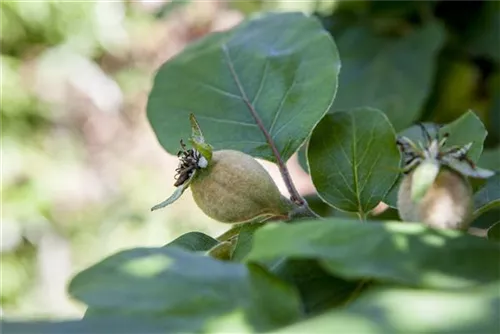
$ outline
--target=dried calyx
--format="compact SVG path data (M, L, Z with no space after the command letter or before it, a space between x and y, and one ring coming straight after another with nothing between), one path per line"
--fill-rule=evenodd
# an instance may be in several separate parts
M207 167L208 163L207 159L199 152L195 149L187 149L183 141L181 139L180 144L182 149L176 154L180 159L179 165L176 171L174 187L180 186L190 179L190 178L196 170Z
M398 138L397 143L403 155L404 166L403 171L405 175L398 192L398 210L401 218L406 221L422 222L430 226L438 228L467 229L470 223L472 211L472 189L466 177L487 178L495 174L494 172L477 167L467 154L473 144L444 148L449 134L444 134L441 140L437 134L433 139L422 124L421 126L426 141L425 145L419 142L419 146L415 145L411 140L405 137Z

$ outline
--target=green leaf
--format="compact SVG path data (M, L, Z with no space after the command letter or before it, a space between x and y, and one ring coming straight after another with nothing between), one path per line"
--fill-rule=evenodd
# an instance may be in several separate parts
M233 252L231 259L235 261L241 261L251 251L252 245L253 236L256 230L260 228L265 224L261 223L246 223L241 229L239 234L237 240L236 246Z
M380 111L369 108L362 108L347 112L339 112L325 116L314 130L308 145L307 153L312 179L320 197L326 202L338 209L353 212L367 213L372 209L383 199L397 179L400 157L396 144L395 132L386 116Z
M500 241L500 221L499 221L496 223L488 229L487 233L488 239L498 241Z
M186 250L195 252L198 251L207 251L218 244L219 242L211 237L203 233L199 232L189 232L177 238L171 242L165 245L164 247L169 247L173 246L185 249Z
M500 207L498 207L491 210L487 211L483 214L479 215L479 217L474 217L470 227L482 229L486 229L486 230L496 223L500 221L499 216L500 218Z
M453 230L434 230L420 224L392 222L384 223L372 222L362 223L352 220L326 219L319 221L309 221L290 224L279 224L267 225L255 233L253 248L246 260L250 261L270 260L285 256L297 259L319 259L326 270L343 278L370 278L415 286L423 286L441 288L462 288L475 286L499 280L500 273L497 269L500 262L500 245L492 242Z
M284 328L273 333L323 333L327 328L329 333L379 334L384 333L457 333L498 333L500 329L500 323L498 319L500 301L498 292L500 288L498 283L475 290L457 291L432 291L385 287L374 289L362 296L347 307L339 310L333 310L299 323Z
M299 291L306 314L315 314L330 308L340 306L350 298L360 285L360 281L349 281L333 276L327 272L314 260L282 260L276 263L275 261L272 271L275 275L296 287Z
M226 32L212 34L190 45L182 52L165 63L158 71L148 101L147 112L148 118L161 145L170 153L177 153L179 138L185 137L189 130L186 120L190 113L194 113L202 129L206 139L215 149L234 149L275 162L274 156L263 132L259 127L259 121L271 137L283 159L287 160L301 145L328 109L335 95L340 62L335 44L330 36L322 27L317 19L297 13L273 13L254 17Z
M385 112L393 125L398 130L403 129L417 119L431 89L436 66L435 59L444 39L444 32L442 27L436 23L430 23L400 38L378 36L367 26L350 28L337 39L337 43L342 61L342 68L339 79L339 87L335 101L329 111L333 112L366 106L376 108Z
M467 32L465 37L466 43L466 47L469 53L477 57L485 57L499 64L500 62L500 51L497 46L500 38L500 4L496 1L488 1L483 4L482 11L478 17L467 25Z
M394 1L377 1L373 2L369 1L366 5L372 17L376 17L377 19L386 21L389 20L393 20L398 21L398 19L402 20L404 16L407 17L413 13L420 10L431 10L432 3L407 2L403 1L402 2Z
M336 210L331 206L326 203L316 194L312 194L304 196L304 198L307 202L310 208L316 213L322 217L336 216L335 215L340 212Z
M72 296L88 305L90 310L86 317L96 317L103 315L122 317L132 316L142 319L161 319L175 328L169 332L194 332L220 330L219 325L229 323L239 329L248 329L260 331L268 330L288 324L298 319L300 306L298 297L293 289L258 266L223 262L174 247L140 248L120 252L81 272L70 282L69 291Z
M170 333L176 329L175 322L167 322L156 319L141 319L126 317L121 317L120 319L112 318L104 318L85 318L81 320L51 321L34 321L20 322L6 321L2 323L2 333L9 334L90 334L142 334L146 333L151 334L161 334Z
M173 203L180 198L183 193L188 187L197 173L196 172L198 171L194 170L193 171L191 175L188 180L187 180L182 184L177 187L176 188L173 194L168 198L162 202L156 205L151 208L151 212L165 207Z
M392 208L397 208L397 203L398 193L403 177L404 174L400 174L395 182L387 194L383 201L387 205Z
M477 192L474 195L474 207L475 209L474 216L478 217L485 212L494 208L500 206L500 174L497 174L492 177L486 180L486 184Z
M477 162L481 156L484 141L487 135L487 132L483 124L479 118L473 111L469 110L461 116L452 122L446 125L440 129L440 134L449 133L448 139L446 143L446 147L455 146L453 145L463 146L471 142L473 143L467 155L472 161Z
M415 170L412 178L411 193L411 200L417 203L424 197L428 190L432 185L438 174L440 169L439 163L435 162L427 161L423 161Z
M500 146L493 149L485 149L482 154L480 158L478 163L481 167L486 168L492 170L500 171Z
M190 114L189 118L191 124L192 134L190 140L190 142L196 150L200 152L206 159L208 163L211 161L213 148L212 146L206 143L200 127L196 119L194 114Z

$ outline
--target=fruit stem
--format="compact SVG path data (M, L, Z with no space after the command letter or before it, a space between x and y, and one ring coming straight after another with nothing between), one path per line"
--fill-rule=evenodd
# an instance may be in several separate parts
M301 207L315 217L319 216L311 210L305 200L297 190L291 178L289 171L278 150L271 136L264 125L253 105L248 98L242 85L235 70L226 45L223 45L223 51L226 57L227 63L232 76L240 92L242 99L247 106L253 118L264 135L266 140L272 151L281 174L290 196L292 202Z

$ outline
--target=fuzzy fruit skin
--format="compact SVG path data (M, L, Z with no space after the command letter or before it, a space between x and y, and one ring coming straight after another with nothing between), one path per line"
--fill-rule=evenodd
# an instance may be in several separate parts
M273 180L267 171L251 156L241 152L232 150L214 151L209 166L205 169L201 169L190 184L193 197L199 208L208 216L218 221L226 223L236 223L250 221L259 216L287 216L289 205L286 198L282 196Z
M472 208L472 189L467 179L456 172L444 167L442 167L436 179L419 203L414 203L411 198L411 187L413 172L405 176L398 191L398 209L400 217L403 221L417 222L421 222L433 228L438 228L466 230L471 222Z

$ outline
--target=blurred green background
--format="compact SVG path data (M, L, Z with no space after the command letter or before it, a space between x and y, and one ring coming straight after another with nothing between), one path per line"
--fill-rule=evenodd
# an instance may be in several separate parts
M357 22L372 22L374 30L393 33L406 29L418 18L433 15L445 24L447 37L437 60L438 66L433 88L421 116L421 120L449 122L470 108L475 110L490 131L487 142L490 169L498 163L498 144L500 140L499 1L450 2L442 1L202 1L95 1L67 2L49 1L29 2L1 1L2 214L1 219L1 309L3 316L11 318L62 318L82 315L82 308L67 298L66 285L74 273L118 250L132 247L162 245L186 232L196 230L215 236L229 227L210 220L194 205L191 196L184 196L168 209L151 213L149 208L172 194L177 159L162 150L146 120L145 107L153 75L160 65L192 41L210 32L230 28L250 13L263 10L297 10L316 14L335 37ZM312 184L294 160L290 166L299 189L305 194L313 192ZM284 192L284 187L275 167L263 162Z

